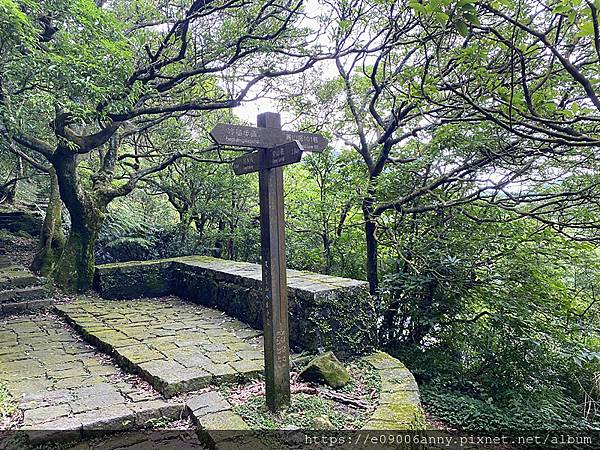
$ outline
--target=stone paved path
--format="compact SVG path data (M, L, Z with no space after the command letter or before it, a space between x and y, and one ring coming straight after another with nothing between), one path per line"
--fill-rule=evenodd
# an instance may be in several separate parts
M25 316L13 316L0 321L0 380L4 381L23 412L21 428L25 430L46 430L39 435L32 434L32 441L48 439L53 430L62 430L60 438L79 438L88 431L109 429L114 430L146 425L154 420L178 419L182 412L182 405L163 400L158 392L115 367L110 361L94 352L93 348L81 340L56 317L51 315L38 314Z
M173 297L121 301L115 300L104 300L87 297L70 304L57 305L58 311L81 333L84 338L104 351L112 353L123 367L142 376L167 397L181 393L200 389L211 383L253 377L263 370L263 357L260 333L244 324L215 310L186 302Z
M136 431L107 436L78 444L67 450L200 450L208 448L198 440L195 430L159 430L157 431Z

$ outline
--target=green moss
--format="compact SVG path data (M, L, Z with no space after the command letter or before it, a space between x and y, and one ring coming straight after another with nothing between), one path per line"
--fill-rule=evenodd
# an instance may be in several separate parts
M173 262L178 260L181 258L168 258L166 259L162 259L142 261L131 261L116 263L111 263L107 264L97 265L96 268L102 271L107 270L125 268L135 267L140 266L148 266L166 263Z
M384 369L401 368L406 369L406 367L398 360L394 358L388 354L380 351L376 351L369 355L364 358L367 362L377 369Z
M399 399L395 402L381 406L375 413L372 418L376 420L382 420L392 421L398 424L398 429L403 429L420 430L424 429L426 423L424 413L422 409L418 404L412 403L411 399L407 397L403 401Z
M401 362L384 352L379 351L362 358L363 362L370 365L383 379L380 383L380 405L373 414L366 428L381 429L399 429L422 430L426 427L425 415L421 407L418 392L412 388L414 381L405 367ZM395 380L390 377L390 373L398 371L402 372L406 371L410 378Z
M6 419L13 415L17 408L16 403L12 397L5 384L0 381L0 419Z
M334 388L340 388L348 384L351 379L349 373L332 352L327 352L311 360L306 368L301 371L300 377L309 381L324 383Z

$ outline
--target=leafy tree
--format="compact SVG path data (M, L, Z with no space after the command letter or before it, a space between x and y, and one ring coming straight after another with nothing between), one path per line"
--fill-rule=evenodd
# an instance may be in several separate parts
M365 250L356 244L361 238L360 202L355 189L360 180L356 179L356 164L351 153L337 154L329 148L322 153L307 155L300 165L289 166L286 170L286 226L289 230L288 250L290 254L289 263L296 268L330 274L334 273L350 277L361 277L363 272L362 253L357 259L356 253Z
M146 138L151 129L193 113L235 107L246 97L251 88L261 81L304 70L316 62L316 58L307 56L307 46L293 24L300 13L301 1L256 1L251 7L240 1L194 1L185 6L157 4L155 12L147 18L148 8L138 8L127 26L116 17L124 4L117 3L113 14L108 3L88 0L72 0L39 2L3 0L2 6L8 11L1 33L7 39L1 55L0 105L5 139L44 156L56 171L61 197L71 216L71 228L65 249L54 273L54 279L62 285L85 289L91 285L93 270L93 248L110 202L131 192L141 180L161 170L187 155L177 150L169 154L153 151L140 154L121 153L121 147L136 136ZM220 87L213 76L226 73L227 87ZM143 165L134 160L144 158Z

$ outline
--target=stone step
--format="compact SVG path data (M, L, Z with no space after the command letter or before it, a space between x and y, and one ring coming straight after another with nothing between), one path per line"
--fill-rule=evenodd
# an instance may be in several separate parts
M23 270L7 273L0 273L0 291L34 286L38 286L43 285L46 281L44 278L36 276L29 272Z
M46 288L42 285L37 286L33 286L8 290L0 291L0 303L7 303L24 301L43 298L47 295Z
M4 264L0 263L0 277L8 277L12 275L16 272L26 272L26 270L23 266L19 265L17 265L13 262L12 261L8 261Z
M0 303L0 317L2 317L14 314L22 314L22 313L38 311L50 307L53 303L53 299L35 299L24 301L14 302Z
M11 259L7 256L3 255L0 255L0 269L4 269L7 268L15 266Z

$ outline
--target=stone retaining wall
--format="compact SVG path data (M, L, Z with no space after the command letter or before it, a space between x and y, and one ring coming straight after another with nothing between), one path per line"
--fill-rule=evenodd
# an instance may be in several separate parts
M260 265L198 256L142 262L132 262L102 265L96 268L95 287L104 298L117 299L175 294L184 299L221 310L258 329L262 329L262 316L261 269ZM288 290L290 317L290 344L294 350L315 350L319 348L331 349L341 355L363 353L372 349L375 343L376 321L373 302L366 282L292 270L288 270Z

